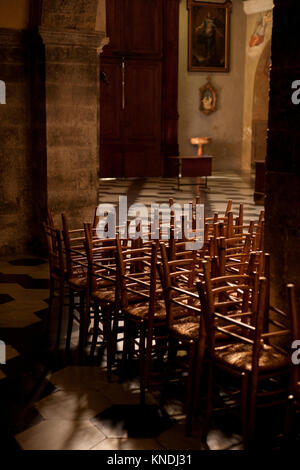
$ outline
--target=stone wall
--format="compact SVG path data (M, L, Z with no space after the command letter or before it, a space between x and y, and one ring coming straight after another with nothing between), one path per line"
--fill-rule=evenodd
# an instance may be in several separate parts
M242 131L244 84L245 42L246 16L243 10L243 3L239 0L232 0L232 12L230 16L231 27L230 34L230 73L210 72L188 72L187 68L188 64L188 21L187 0L180 0L179 52L179 85L178 89L179 131L179 150L181 155L195 155L195 147L190 144L190 138L199 135L211 137L213 142L205 147L205 153L215 156L212 167L216 170L240 169L242 148ZM199 111L199 88L205 84L209 74L212 79L212 83L218 92L217 103L217 111L208 116Z
M104 35L96 33L84 34L67 31L60 33L41 27L40 33L45 45L45 91L46 115L47 170L48 206L58 218L63 211L71 218L72 224L77 227L85 220L90 221L97 203L99 150L98 143L99 127L98 117L99 111L99 58L96 51Z
M9 29L0 29L0 79L6 83L6 104L0 105L0 172L1 176L0 185L0 255L16 251L26 251L30 242L31 223L30 208L32 201L31 163L31 126L30 99L30 65L29 61L26 35L20 31Z
M0 106L0 169L1 173L0 194L0 212L1 216L0 235L0 254L28 252L37 253L42 251L43 239L42 221L46 218L47 207L53 211L55 221L59 223L61 212L69 216L71 226L81 226L84 220L91 220L97 203L99 148L99 57L105 36L105 0L47 0L30 2L31 8L29 13L29 1L4 2L0 0L2 24L11 24L13 7L24 20L21 26L30 30L0 29L0 80L5 80L7 87L7 104ZM17 23L13 23L12 27L17 28Z
M97 6L98 6L98 0L43 0L42 25L55 30L64 29L71 29L91 31L95 31Z

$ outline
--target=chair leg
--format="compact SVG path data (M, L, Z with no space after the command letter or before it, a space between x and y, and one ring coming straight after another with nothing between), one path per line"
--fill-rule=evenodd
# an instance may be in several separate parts
M191 342L189 349L189 361L188 370L187 387L187 391L186 414L186 435L190 437L192 429L193 413L193 378L195 365L196 349L196 342Z
M53 301L55 294L55 281L51 275L50 278L49 283L50 281L49 290L49 300L48 313L46 321L46 329L47 339L49 343L49 344L51 348L51 328L53 320Z
M144 375L143 376L141 375L142 382L141 385L141 390L143 390L144 395L145 393L145 389L148 387L152 362L153 339L153 326L149 325L148 326L148 332L146 342L146 347L144 353L144 363L143 368L140 373ZM144 327L146 326L145 324Z
M247 400L248 394L248 378L247 374L243 373L242 375L241 394L241 407L242 427L242 431L244 447L246 449L248 445L248 425L247 427L248 419L248 398Z
M146 326L144 322L140 325L139 353L140 369L140 404L143 405L145 404L145 392L146 384L147 376L146 378L145 355L145 336L146 330L145 332Z
M59 301L58 320L57 329L56 348L58 349L60 345L61 332L62 322L63 313L64 305L64 279L60 279L59 284Z
M112 329L111 325L112 313L112 306L110 305L109 304L105 310L105 334L106 338L105 338L107 350L107 377L108 381L111 381L112 367L113 363L112 356L113 347L112 342Z
M166 399L168 386L172 371L173 370L176 358L177 348L177 342L174 338L170 337L169 338L168 349L167 364L165 377L160 398L160 405L162 408L164 404Z
M194 385L193 386L193 409L196 414L200 413L199 412L199 399L201 380L202 377L203 363L205 351L205 340L204 338L200 338L200 340L197 346L195 363L193 381Z
M74 305L74 294L72 290L73 289L69 289L69 313L67 330L66 343L66 350L67 354L70 350L70 346L73 325Z
M84 301L85 295L84 291L79 293L80 305L80 320L79 341L79 347L78 345L79 358L80 362L82 362L84 357L84 352L87 341L87 337L88 323L87 314L85 308L85 303Z
M206 442L208 433L209 432L212 414L213 408L213 365L211 360L208 361L208 365L207 396L207 400L206 409L203 427L202 439L205 443Z
M288 396L288 401L286 407L285 419L284 428L284 438L287 444L290 445L294 441L295 437L295 415L296 411L295 406L296 408L295 400L293 395Z
M52 276L50 276L49 297L49 316L50 318L52 314L53 304L53 299L55 295L55 281Z
M257 384L256 386L252 384L251 383L251 387L248 405L248 424L247 435L246 448L253 444L254 436L255 432L256 410Z
M111 337L111 361L113 365L115 363L118 344L118 340L119 326L120 316L118 308L116 304L111 306L112 310L111 317L112 322Z
M121 363L120 374L120 382L124 382L126 374L125 369L126 371L126 366L129 354L130 346L130 324L129 320L128 320L125 315L124 322L124 336L123 347Z
M95 353L98 335L99 327L99 305L96 303L94 303L94 329L93 334L91 347L90 352L90 358L92 359Z

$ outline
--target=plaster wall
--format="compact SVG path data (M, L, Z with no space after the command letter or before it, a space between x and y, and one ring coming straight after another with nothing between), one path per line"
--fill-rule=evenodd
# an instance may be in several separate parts
M186 0L180 0L179 49L179 149L181 155L192 155L196 154L196 149L189 141L191 137L200 136L212 137L212 143L205 147L205 153L215 157L212 169L233 170L239 170L241 166L243 110L245 50L246 15L243 10L243 6L241 0L233 0L232 4L230 42L230 73L202 72L188 72L187 68L188 58L188 14ZM218 94L217 111L210 115L203 114L199 109L199 89L205 84L208 74L212 79L212 83Z

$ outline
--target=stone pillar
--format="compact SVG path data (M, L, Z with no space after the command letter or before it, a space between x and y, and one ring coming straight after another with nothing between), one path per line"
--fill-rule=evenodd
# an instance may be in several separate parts
M27 250L32 231L30 213L30 208L32 203L31 182L31 140L30 117L30 70L26 36L24 31L0 28L0 78L5 84L6 95L5 104L0 104L0 173L1 177L0 188L0 256L10 254L17 251L22 253Z
M274 4L274 0L243 0L243 7L246 14L249 15L261 12L267 11L273 8Z
M51 28L40 26L39 32L45 47L45 91L47 174L47 198L48 206L52 211L57 221L63 211L70 219L72 227L81 227L84 220L90 221L93 217L93 212L97 204L99 151L99 55L105 35L103 32L94 32L65 29L59 31Z
M300 106L293 104L291 97L293 92L292 87L292 82L300 79L300 46L299 23L299 3L292 0L275 0L275 7L273 11L272 64L270 83L269 125L266 167L266 215L265 242L266 248L271 254L272 297L274 302L279 306L284 303L286 283L291 282L296 284L298 298L300 294L300 154L300 128L299 124Z

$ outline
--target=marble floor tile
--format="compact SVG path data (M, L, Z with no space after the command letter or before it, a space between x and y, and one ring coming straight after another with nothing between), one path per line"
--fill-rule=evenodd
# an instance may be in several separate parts
M127 405L132 405L139 404L140 397L137 389L136 392L128 390L125 384L111 383L107 383L105 387L102 392L104 396L105 396L114 403Z
M207 437L207 443L209 447L210 450L223 450L230 449L235 446L241 445L241 436L236 434L226 434L220 430L219 429L215 429L210 431Z
M99 390L103 391L104 388L107 387L107 382L106 373L98 367L88 366L70 366L53 373L49 380L57 389L62 390L68 391L81 390Z
M98 391L68 390L70 391L57 391L48 396L35 404L36 408L45 419L58 419L76 421L91 419L100 412L106 409L111 405L111 401L102 393Z
M148 405L144 406L138 405L126 405L116 404L105 410L94 418L92 422L109 438L154 438L166 429L170 429L176 421L161 413L157 405Z
M129 450L165 450L156 440L152 439L134 439L130 438L126 439L118 438L120 439L114 438L106 438L90 450L112 450L116 451Z
M50 420L46 420L35 426L31 427L25 431L15 436L16 439L22 449L27 450L87 450L101 442L105 437L98 428L97 428L89 421L76 421L57 419L52 419Z
M20 356L20 353L10 345L6 345L6 361L8 361Z
M185 422L179 422L173 426L168 430L159 435L157 438L158 443L167 449L172 450L204 450L204 446L201 442L199 435L195 431L191 437L187 437L185 433Z

